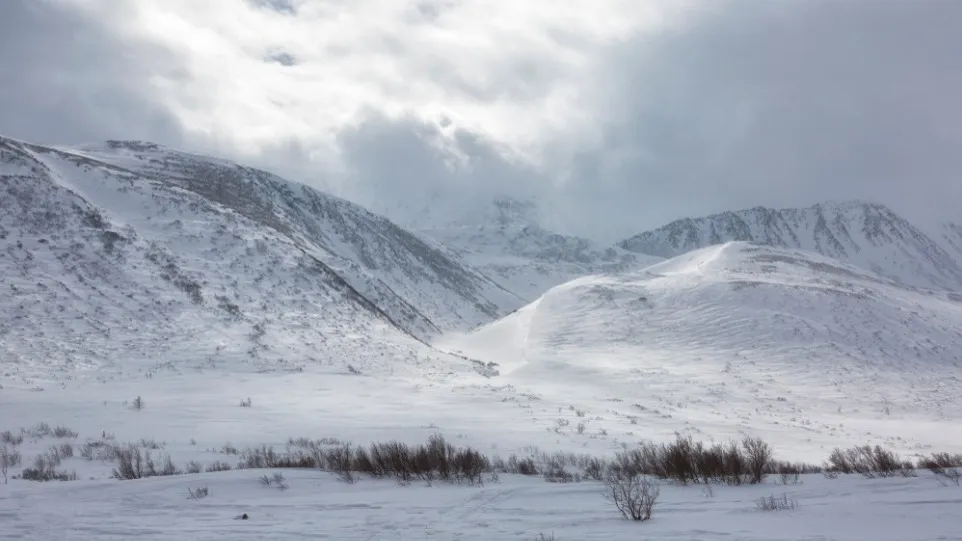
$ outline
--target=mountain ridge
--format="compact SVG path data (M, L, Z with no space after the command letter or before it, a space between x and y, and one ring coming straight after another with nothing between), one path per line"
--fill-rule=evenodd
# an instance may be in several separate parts
M0 305L11 316L0 323L0 347L13 373L27 379L44 376L44 361L68 375L74 366L116 366L121 356L132 357L143 370L160 352L195 363L218 356L266 370L303 362L364 363L357 354L387 364L391 350L420 351L433 336L452 329L467 329L518 307L522 301L436 243L425 240L348 201L234 162L171 150L150 143L116 141L79 148L45 146L4 137L0 141L0 266L7 283L0 293ZM151 330L137 333L140 324Z
M620 241L618 246L629 251L665 257L672 257L697 249L730 241L743 241L786 248L803 249L828 257L852 263L911 286L962 291L962 249L956 255L950 254L948 241L957 230L947 228L941 239L937 240L884 205L856 200L815 204L811 207L777 209L759 206L737 211L729 211L698 218L684 218Z

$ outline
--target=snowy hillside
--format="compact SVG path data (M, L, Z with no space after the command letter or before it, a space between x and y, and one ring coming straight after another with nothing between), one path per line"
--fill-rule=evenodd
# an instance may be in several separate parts
M861 202L843 202L822 204L800 209L772 209L760 207L693 219L681 219L655 230L642 233L619 243L620 247L634 252L671 257L693 250L730 241L749 241L753 243L808 250L853 264L909 285L930 288L962 290L962 250L951 251L942 240L933 238L883 205ZM959 229L949 230L945 230L956 243L960 243Z
M117 363L149 369L173 363L215 364L215 359L238 358L257 367L296 367L304 362L345 363L349 354L372 362L401 343L421 348L409 335L423 340L447 329L468 328L515 308L521 301L451 255L358 206L259 171L220 160L173 151L150 143L116 142L76 149L56 149L0 138L0 275L4 276L0 297L0 346L6 375L29 379L55 369L65 377ZM384 344L372 338L390 337Z
M507 289L531 301L552 287L578 277L593 274L635 270L661 260L657 257L633 253L614 246L605 246L589 239L552 232L539 225L537 209L533 203L514 200L506 197L495 200L486 210L481 218L421 228L419 232L436 240L457 253L472 265Z
M482 360L499 363L503 382L562 394L614 401L606 409L634 419L648 433L685 428L714 437L737 428L805 441L844 434L888 438L919 436L926 442L935 426L962 428L962 295L909 289L863 270L807 252L739 243L729 243L691 252L635 273L585 277L555 288L518 312L465 336L448 336L446 346Z

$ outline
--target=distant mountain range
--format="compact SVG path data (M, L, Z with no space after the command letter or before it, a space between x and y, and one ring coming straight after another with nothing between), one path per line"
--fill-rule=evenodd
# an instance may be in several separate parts
M926 233L884 205L857 201L818 204L808 208L773 209L760 207L696 218L681 219L659 228L641 233L618 243L619 247L632 252L664 257L672 257L694 250L730 241L745 241L763 245L806 250L855 265L910 286L939 289L962 290L962 227L951 223L942 225L938 231Z

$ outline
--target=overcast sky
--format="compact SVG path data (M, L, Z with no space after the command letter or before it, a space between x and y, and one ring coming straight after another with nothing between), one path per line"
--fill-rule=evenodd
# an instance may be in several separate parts
M860 198L886 203L913 219L962 219L962 0L203 0L0 0L0 133L39 142L74 143L110 139L143 139L234 158L390 212L401 222L469 216L498 194L537 199L550 226L606 239L654 227L678 217L753 206L806 206L822 200Z

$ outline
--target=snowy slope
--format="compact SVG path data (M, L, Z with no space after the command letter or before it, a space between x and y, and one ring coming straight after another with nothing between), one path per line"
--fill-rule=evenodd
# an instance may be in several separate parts
M962 295L906 288L867 271L807 252L739 243L722 244L692 252L634 273L585 277L554 288L537 301L507 317L469 334L446 337L445 346L486 362L499 362L503 382L561 395L603 397L618 403L607 408L635 418L648 434L683 424L696 433L721 434L736 427L756 431L773 431L780 438L808 439L855 430L881 437L904 437L911 432L962 425Z
M306 362L345 363L350 355L376 362L398 346L422 348L414 338L425 339L445 329L471 327L520 305L520 300L446 252L355 205L258 171L220 160L176 152L147 143L117 142L77 149L56 149L0 138L0 273L4 278L0 294L0 345L7 377L48 377L53 369L66 379L101 366L147 367L188 362L200 365L214 358L235 358L256 367L296 367Z
M804 249L847 262L910 285L939 289L962 290L962 251L953 251L883 205L853 201L849 202L820 204L809 208L779 210L761 207L697 218L682 219L622 241L618 246L634 252L671 257L696 249L729 241L745 241L782 247ZM959 242L958 229L954 229L954 242Z
M421 227L418 231L448 247L504 287L531 302L552 287L575 278L591 274L628 271L644 267L662 259L657 257L633 253L614 246L606 246L586 238L556 233L539 225L538 212L535 203L503 197L493 201L485 210L481 219L467 214L466 219L441 225Z

